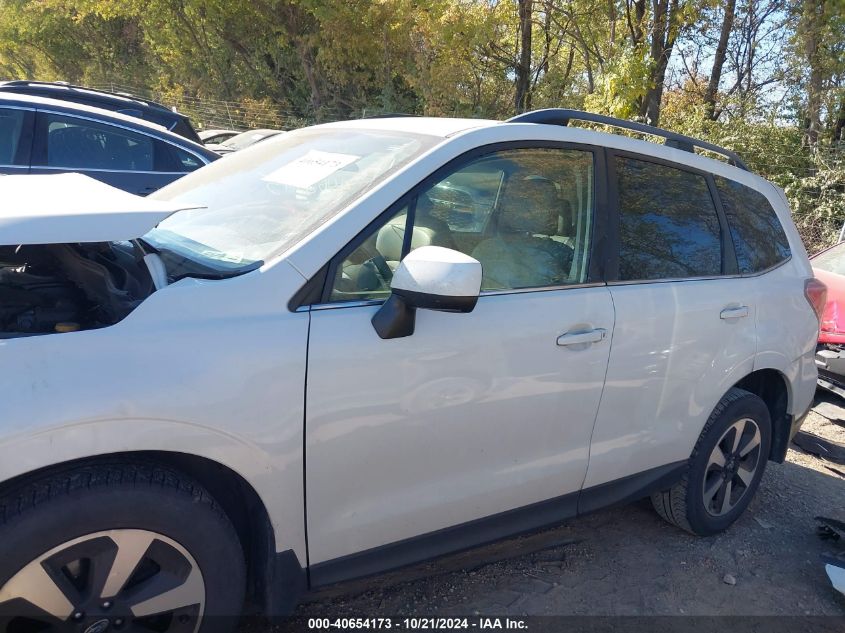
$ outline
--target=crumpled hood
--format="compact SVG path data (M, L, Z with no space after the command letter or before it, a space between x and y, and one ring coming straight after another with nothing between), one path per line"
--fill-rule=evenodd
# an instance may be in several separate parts
M202 205L155 200L128 193L81 174L65 173L53 175L10 175L0 177L0 245L19 245L106 242L136 239L144 235L176 211L201 207Z

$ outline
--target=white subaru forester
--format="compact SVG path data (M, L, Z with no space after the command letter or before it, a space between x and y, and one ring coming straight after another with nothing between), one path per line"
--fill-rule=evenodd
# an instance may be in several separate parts
M17 633L48 630L226 631L247 598L269 614L285 613L303 590L404 565L650 495L659 515L691 533L709 535L729 527L748 506L769 460L781 461L813 398L816 381L815 347L825 287L815 280L782 191L749 171L732 152L658 129L574 111L546 109L504 122L403 117L341 122L296 130L214 163L144 199L119 192L81 175L0 177L0 496L0 629ZM575 119L663 138L663 145L568 124Z

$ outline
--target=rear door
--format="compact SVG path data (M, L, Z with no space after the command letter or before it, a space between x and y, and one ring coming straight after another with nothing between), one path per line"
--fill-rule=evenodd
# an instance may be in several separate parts
M631 154L618 153L610 158L614 217L616 262L611 262L609 287L617 315L605 387L593 435L590 463L585 483L587 488L689 459L694 443L717 402L735 382L752 370L756 344L755 316L757 280L740 276L728 226L711 176L691 168Z
M174 149L163 141L129 128L77 116L50 112L38 112L37 119L31 173L79 172L134 194L147 195L168 184L190 170L181 166L175 157Z
M30 155L32 143L34 114L33 110L0 106L0 173L11 174L24 174L29 172Z
M602 231L595 228L597 206L603 213L603 151L550 145L486 151L443 170L393 207L334 259L322 304L312 306L308 362L306 435L307 524L312 581L319 584L430 556L573 515L587 466L589 443L603 384L614 318L609 290L589 269L589 256ZM481 298L470 315L418 310L414 335L381 341L370 321L389 292L389 278L405 252L427 243L459 250L479 259L484 270ZM468 524L497 514L494 521Z

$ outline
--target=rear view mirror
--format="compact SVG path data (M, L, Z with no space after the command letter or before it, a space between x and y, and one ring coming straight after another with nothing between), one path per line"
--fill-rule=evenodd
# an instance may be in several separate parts
M425 246L412 251L402 261L392 277L391 295L371 320L379 336L383 339L403 337L414 334L415 312L417 308L466 313L473 310L477 302L481 285L482 267L478 261L469 256L454 250L435 246Z

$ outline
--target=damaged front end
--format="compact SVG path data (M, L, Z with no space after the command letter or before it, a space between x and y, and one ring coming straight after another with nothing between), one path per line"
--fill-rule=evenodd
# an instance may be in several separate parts
M86 330L112 325L122 320L153 292L168 282L159 255L147 251L138 239L175 211L194 207L178 206L131 195L79 174L44 176L3 176L0 181L0 339Z
M137 255L137 247L127 242L104 242L100 243L52 244L0 246L0 338L85 330L113 325L124 318L156 289L144 259Z

